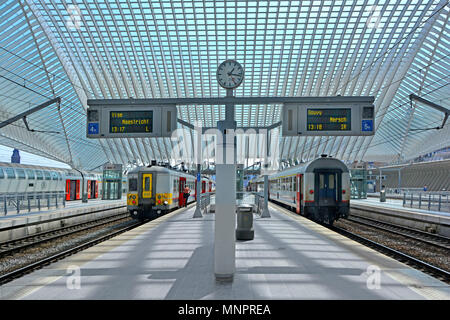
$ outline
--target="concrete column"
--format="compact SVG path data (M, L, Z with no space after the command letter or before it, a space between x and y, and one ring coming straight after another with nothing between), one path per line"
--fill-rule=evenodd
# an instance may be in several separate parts
M264 177L264 205L263 210L261 214L261 218L271 218L270 213L268 209L268 194L269 190L268 177L266 174Z
M215 222L214 261L214 269L216 280L223 281L232 281L235 271L235 239L236 217L236 136L235 138L236 123L234 120L234 104L226 104L226 117L225 121L218 121L217 125L219 132L217 143L216 166L216 199ZM227 89L227 96L233 96L233 90Z

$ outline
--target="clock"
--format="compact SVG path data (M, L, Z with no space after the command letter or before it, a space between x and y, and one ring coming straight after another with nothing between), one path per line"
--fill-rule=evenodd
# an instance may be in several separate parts
M242 83L244 75L244 71L241 65L237 61L233 60L226 60L220 64L217 70L217 80L220 86L226 89L233 89L237 87Z

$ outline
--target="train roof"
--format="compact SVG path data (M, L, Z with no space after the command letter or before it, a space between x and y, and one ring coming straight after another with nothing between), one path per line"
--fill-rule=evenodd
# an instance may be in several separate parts
M132 173L145 172L153 172L166 173L170 173L175 174L179 176L192 178L193 176L195 179L195 176L191 174L176 170L170 169L166 167L163 167L155 165L153 166L142 166L136 167L128 171L128 174ZM202 179L211 180L209 178L202 176Z
M342 172L349 172L347 166L340 160L335 158L327 157L323 157L292 167L283 170L269 176L269 179L280 177L287 176L299 173L307 173L314 172L315 169L319 168L324 169L322 168L328 169L337 168L342 170ZM251 180L253 182L259 182L263 181L263 175L258 177Z
M25 164L16 163L0 162L0 168L2 167L17 168L27 169L42 170L52 171L63 172L69 175L77 176L81 176L81 174L77 171L76 170L67 168L51 167L35 165ZM102 175L102 173L100 172L86 171L82 170L83 174L90 176L97 175Z

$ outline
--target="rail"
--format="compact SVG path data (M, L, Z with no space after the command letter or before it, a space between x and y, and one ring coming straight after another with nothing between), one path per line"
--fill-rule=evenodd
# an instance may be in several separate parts
M200 197L200 209L205 212L207 212L208 206L212 205L211 204L211 199L215 194L215 192L205 192L207 193L202 193Z
M44 209L56 208L65 207L66 203L65 197L66 195L64 191L60 192L53 192L31 193L8 194L4 194L0 195L0 214L5 216L9 213L14 213L19 214L22 212L30 212L34 210L40 211Z
M412 192L408 193L404 192L403 195L403 207L415 208L427 210L429 211L450 212L450 203L449 194L441 193L434 193Z

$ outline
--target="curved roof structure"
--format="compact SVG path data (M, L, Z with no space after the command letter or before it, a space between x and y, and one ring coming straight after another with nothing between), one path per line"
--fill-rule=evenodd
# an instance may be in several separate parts
M224 59L235 58L245 69L244 83L236 91L236 96L375 96L376 134L372 137L280 137L278 129L273 130L271 142L279 144L280 159L308 160L325 153L347 161L362 160L401 161L450 145L449 123L441 130L427 130L442 124L443 114L418 103L409 103L408 94L413 93L448 108L450 95L449 2L442 0L390 0L257 1L163 0L158 1L90 0L71 2L63 0L5 0L0 5L0 120L4 120L57 96L62 98L61 107L53 106L26 117L30 128L41 132L28 131L21 120L0 130L0 143L67 163L76 167L92 169L106 163L149 163L151 159L174 160L171 154L176 142L167 138L114 139L90 140L86 138L86 99L186 97L214 97L226 95L215 79L216 68ZM281 105L236 105L237 126L268 126L280 121ZM224 118L224 106L191 106L178 106L178 118L190 123L199 121L205 126L215 126L217 121ZM255 137L238 137L238 149L243 159L257 160L263 156ZM184 142L192 141L192 133L188 132Z

